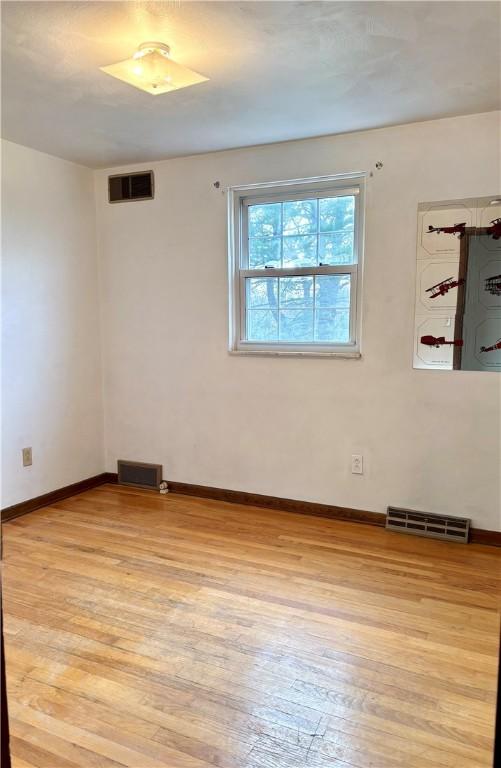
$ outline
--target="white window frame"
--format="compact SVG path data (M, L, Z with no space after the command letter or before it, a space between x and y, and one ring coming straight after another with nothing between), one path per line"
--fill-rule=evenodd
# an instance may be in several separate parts
M361 312L366 172L327 176L233 187L228 188L228 253L229 275L229 352L236 354L346 357L357 358L361 356ZM354 263L321 267L248 269L248 258L247 217L244 213L250 204L269 203L301 199L310 199L345 195L355 195ZM350 340L346 343L331 344L306 342L258 342L246 340L246 312L245 279L251 277L285 277L307 275L328 275L332 274L350 274Z

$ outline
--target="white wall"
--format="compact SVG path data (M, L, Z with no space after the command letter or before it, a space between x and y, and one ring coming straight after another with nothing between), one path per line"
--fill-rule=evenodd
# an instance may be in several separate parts
M417 204L424 201L499 194L499 114L491 113L325 138L184 158L134 167L155 168L156 200L110 206L106 201L106 171L96 172L96 187L105 335L106 469L115 470L117 457L163 463L165 478L384 512L387 504L471 516L477 526L501 530L499 470L500 466L500 376L495 373L412 370L412 356ZM212 182L230 185L372 169L379 159L385 164L369 181L366 224L366 258L363 318L363 355L361 360L299 359L229 356L227 349L226 197ZM351 453L364 453L365 475L350 475Z
M90 170L9 142L2 142L2 430L2 508L103 472L102 394L93 176ZM23 469L21 448L33 447L33 466Z

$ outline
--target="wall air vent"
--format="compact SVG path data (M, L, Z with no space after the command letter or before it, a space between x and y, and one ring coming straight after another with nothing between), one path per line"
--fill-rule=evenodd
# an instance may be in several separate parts
M118 460L118 484L133 486L148 489L158 490L160 484L162 480L162 465L152 464L137 462Z
M123 175L114 175L108 177L109 198L109 203L123 202L128 201L153 199L154 195L154 186L153 171L144 171L135 173Z
M386 519L386 529L406 533L462 543L468 543L470 519L414 511L400 508L388 507Z

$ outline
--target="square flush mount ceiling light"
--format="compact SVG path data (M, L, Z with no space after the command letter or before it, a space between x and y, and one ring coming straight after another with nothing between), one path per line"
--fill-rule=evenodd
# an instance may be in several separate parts
M157 95L186 87L209 80L208 78L177 63L171 59L169 46L156 42L142 43L132 58L107 66L99 68L104 72L151 94Z

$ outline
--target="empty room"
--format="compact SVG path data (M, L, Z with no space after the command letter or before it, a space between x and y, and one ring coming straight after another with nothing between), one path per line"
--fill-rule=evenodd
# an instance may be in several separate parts
M501 6L500 2L215 1L117 2L1 1L1 235L2 768L494 768L501 765L499 686L501 594Z

